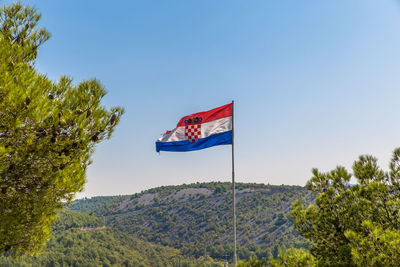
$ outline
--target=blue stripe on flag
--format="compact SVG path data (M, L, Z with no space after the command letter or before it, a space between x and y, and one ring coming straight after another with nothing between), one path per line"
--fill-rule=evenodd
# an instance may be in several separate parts
M156 152L165 151L182 152L198 150L207 148L212 146L221 145L227 145L232 144L232 131L228 131L222 133L214 134L207 137L199 140L195 142L191 142L186 140L184 141L168 142L156 142Z

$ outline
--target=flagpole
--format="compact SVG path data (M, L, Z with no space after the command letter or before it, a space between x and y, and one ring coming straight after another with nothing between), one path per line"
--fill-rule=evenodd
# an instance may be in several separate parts
M233 266L236 266L237 262L237 245L236 226L236 207L235 188L235 180L234 161L234 101L232 101L232 185L233 209L233 227L234 243L233 262Z

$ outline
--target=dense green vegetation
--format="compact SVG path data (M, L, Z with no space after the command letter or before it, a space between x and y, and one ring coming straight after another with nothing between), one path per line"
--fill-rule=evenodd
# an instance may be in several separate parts
M37 27L41 16L35 9L18 3L0 7L0 253L19 255L28 254L33 255L39 251L50 236L51 224L58 210L62 208L65 202L71 202L77 192L81 191L85 182L86 170L91 161L91 156L97 144L110 137L123 112L123 108L117 107L108 109L102 106L102 99L106 93L104 87L95 79L80 82L74 85L70 77L62 77L56 83L36 71L35 62L40 46L51 37L45 29Z
M400 266L400 255L399 251L400 239L400 149L395 149L388 171L384 171L377 165L377 159L371 156L361 156L353 165L353 175L341 166L327 173L321 173L317 169L313 169L313 176L307 184L307 188L315 194L315 204L304 203L300 200L295 203L290 214L294 221L294 225L301 235L309 241L310 249L308 253L299 253L298 249L281 254L280 259L288 258L297 261L302 257L312 266ZM355 185L350 185L351 176L358 180Z
M119 231L150 242L179 249L184 255L197 257L208 256L221 261L232 256L232 212L231 183L201 183L177 186L169 186L152 189L130 196L124 196L101 198L83 199L76 201L70 206L71 210L83 211L104 217L108 226ZM259 184L239 184L237 186L237 213L238 255L240 259L248 259L253 255L259 258L267 258L278 255L280 249L291 247L306 247L305 240L299 237L293 230L291 221L287 217L291 203L299 198L309 202L311 196L304 188L295 186L275 186Z

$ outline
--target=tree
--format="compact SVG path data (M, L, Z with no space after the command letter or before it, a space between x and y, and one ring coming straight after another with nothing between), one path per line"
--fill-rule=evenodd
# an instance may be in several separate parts
M75 194L83 189L86 171L96 144L110 137L124 110L119 107L107 109L101 105L101 100L106 94L104 87L95 79L83 81L74 86L71 78L63 77L55 83L35 70L34 65L39 47L51 36L46 30L35 28L41 16L34 8L17 3L0 8L0 252L11 255L32 254L37 253L49 237L51 223L55 217L57 211L74 198Z
M271 267L312 267L316 265L316 261L315 259L307 250L303 249L297 249L291 248L284 252L282 250L279 254L276 260L272 259L269 263Z
M353 165L353 174L357 181L355 185L350 184L351 175L341 166L328 173L321 173L317 169L313 170L313 176L307 184L307 188L315 194L315 204L305 207L300 200L293 204L290 215L294 222L295 229L310 242L310 251L317 261L319 266L400 266L400 212L400 149L395 149L390 163L388 172L384 171L378 167L376 158L369 156L361 156Z

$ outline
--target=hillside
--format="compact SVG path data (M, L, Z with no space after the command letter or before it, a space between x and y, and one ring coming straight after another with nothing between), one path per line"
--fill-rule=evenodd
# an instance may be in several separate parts
M88 213L103 217L108 227L149 242L179 249L184 255L197 257L206 256L221 260L232 254L232 211L231 184L216 182L154 188L131 196L99 197L77 200L69 208L73 210ZM238 256L242 259L247 259L254 254L261 258L277 254L280 247L301 247L306 246L306 242L294 232L290 221L287 216L291 203L300 198L311 201L311 195L303 187L295 186L277 186L258 184L241 184L237 185L237 212Z
M187 266L221 266L226 259L231 259L232 251L232 203L230 183L199 183L186 185L161 187L148 190L134 195L86 198L74 201L67 210L61 212L53 225L52 235L42 254L35 258L22 258L17 262L5 257L0 257L0 266ZM247 260L252 254L260 258L266 258L277 255L279 248L307 246L305 241L294 232L290 221L287 216L291 203L300 198L310 202L311 194L301 186L277 186L258 184L239 184L237 186L237 209L238 257Z
M179 250L172 248L140 240L133 236L122 233L110 227L105 226L102 218L74 211L61 212L54 225L52 235L43 252L37 257L31 258L25 257L16 261L6 257L0 257L0 266L20 267L31 266L132 266L136 267L145 266L184 266L188 267L203 266L220 266L223 264L206 257L198 259L183 256Z

